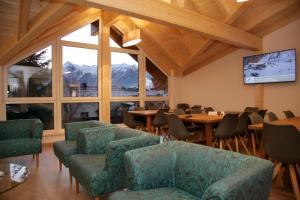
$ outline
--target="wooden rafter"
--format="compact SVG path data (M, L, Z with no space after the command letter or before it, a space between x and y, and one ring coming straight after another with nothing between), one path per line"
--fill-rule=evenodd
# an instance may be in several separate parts
M184 75L185 73L192 71L187 69L191 68L194 69L194 70L198 68L195 66L191 66L191 63L193 63L194 59L201 56L207 49L213 45L214 41L215 40L209 39L207 39L204 43L198 50L190 59L188 63L186 63L184 67L185 68ZM247 4L236 4L236 7L232 6L230 7L233 9L229 12L232 14L228 14L225 20L223 21L226 23L232 24L242 13L248 6ZM221 1L220 0L224 5L225 2ZM199 64L199 68L201 67ZM217 0L215 1L219 1L219 0Z
M13 64L24 58L37 51L46 44L50 43L55 40L55 39L63 36L76 30L87 24L91 23L100 18L101 14L101 10L93 8L83 8L78 11L74 11L67 16L56 23L45 31L44 30L43 34L38 37L34 40L33 39L32 44L28 45L21 51L16 54L16 56L7 63L5 63L6 67Z
M73 7L72 5L65 3L50 3L46 8L41 11L41 14L38 14L37 18L31 25L26 33L23 37L19 39L17 43L13 44L7 44L5 49L1 49L0 56L2 62L4 62L4 63L0 63L2 65L16 55L17 53L23 49L29 44L44 31L50 26L62 18L67 14L72 11Z
M262 46L262 42L261 38L239 29L206 16L179 7L172 4L166 3L160 0L125 0L69 0L69 1L82 4L93 7L101 8L126 15L143 19L159 23L192 31L202 34L204 36L239 47L254 50L259 50Z
M22 0L21 2L20 0L19 10L18 27L18 39L22 38L25 34L27 31L28 24L30 11L31 4L31 0Z

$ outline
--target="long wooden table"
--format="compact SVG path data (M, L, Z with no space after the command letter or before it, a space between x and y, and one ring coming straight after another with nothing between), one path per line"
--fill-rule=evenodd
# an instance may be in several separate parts
M274 121L273 121L270 123L281 125L291 125L295 126L298 130L300 133L300 117L295 117L293 118L282 119ZM253 130L262 130L263 128L263 123L259 123L257 124L253 124L248 126L248 129Z
M213 133L212 126L213 124L221 121L223 117L223 115L217 115L199 114L191 114L189 115L178 115L179 118L183 121L189 122L200 123L204 125L204 129L206 139L206 143L208 146L212 146L213 141Z
M144 110L142 111L129 111L129 113L130 113L137 116L142 116L146 117L146 128L149 133L151 130L152 122L151 117L157 114L158 110Z

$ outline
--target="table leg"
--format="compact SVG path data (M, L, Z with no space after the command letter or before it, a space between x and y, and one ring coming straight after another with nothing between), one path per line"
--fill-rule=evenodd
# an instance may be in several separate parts
M146 120L147 118L146 124L147 128L146 126L148 132L151 132L151 125L152 127L151 122L151 116L149 115L147 115L147 116Z
M207 123L203 126L205 127L205 132L206 142L207 146L212 146L212 133L213 135L212 130L212 123Z

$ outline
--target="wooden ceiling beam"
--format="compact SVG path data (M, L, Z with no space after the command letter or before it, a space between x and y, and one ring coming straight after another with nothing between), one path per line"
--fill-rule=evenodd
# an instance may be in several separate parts
M37 19L32 23L25 35L21 38L19 39L17 43L5 45L7 47L0 52L0 57L3 63L8 61L15 56L15 55L29 44L44 31L50 26L61 19L67 14L71 12L73 8L73 6L67 3L57 3L55 2L50 4L37 15Z
M19 6L19 10L18 27L18 39L22 38L25 34L27 31L28 24L30 11L31 4L31 0L21 0Z
M185 74L190 71L192 71L188 69L191 68L195 69L195 66L191 66L194 60L195 59L199 58L205 51L213 45L214 41L215 40L209 39L207 39L204 43L198 50L189 60L190 61L186 63L184 69L184 74ZM231 9L231 14L227 16L227 18L223 21L226 23L232 24L246 9L249 5L248 3L243 3L245 4L236 4L236 7L232 6L231 5L232 11ZM220 1L221 2L225 3L226 2ZM216 0L214 1L218 1L220 0ZM201 67L199 64L199 68Z
M174 5L166 3L160 0L125 0L68 0L72 2L103 9L146 20L170 26L177 27L187 30L196 32L206 37L233 45L242 48L253 50L260 50L262 47L262 39L254 35L214 19Z
M57 38L59 38L80 28L95 21L100 18L101 14L101 10L93 8L86 8L79 11L74 11L67 16L50 27L46 30L38 37L33 40L32 44L28 45L21 51L16 54L13 59L9 60L9 62L5 63L5 66L9 66L21 60L39 50L52 42Z

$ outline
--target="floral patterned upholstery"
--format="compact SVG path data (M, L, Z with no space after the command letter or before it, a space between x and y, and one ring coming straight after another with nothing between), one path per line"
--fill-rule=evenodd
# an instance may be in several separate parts
M59 161L63 163L65 167L69 167L69 162L70 156L78 153L77 147L77 143L76 141L78 133L80 130L85 128L104 127L109 126L108 124L93 120L91 121L73 122L65 124L65 141L60 141L54 142L53 146L54 152L57 157Z
M41 145L42 138L43 126L42 122L38 119L19 119L17 120L0 121L0 158L14 156L34 154L38 154L42 152L42 143Z
M159 137L149 134L145 132L127 128L117 128L107 127L109 128L95 129L86 129L79 132L77 141L81 154L71 156L70 163L70 172L89 193L94 197L123 188L125 183L125 176L124 153L129 150L146 146L154 145L159 143ZM96 159L95 155L101 157Z
M262 159L200 145L186 143L184 142L168 142L159 145L128 151L125 155L126 176L128 191L121 191L113 193L109 198L110 200L125 199L142 199L141 197L146 197L143 199L187 199L179 197L177 191L181 194L188 194L194 197L188 197L188 199L208 199L236 200L243 199L247 200L258 199L267 199L270 191L272 182L273 166L271 162ZM162 191L157 194L152 194L156 191ZM167 190L164 188L174 188Z

